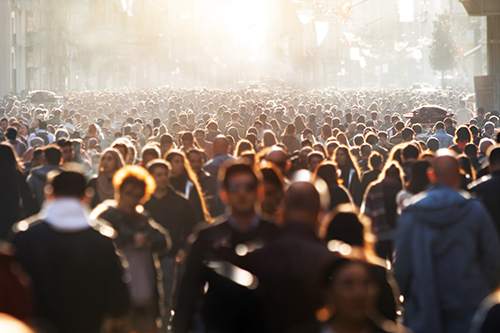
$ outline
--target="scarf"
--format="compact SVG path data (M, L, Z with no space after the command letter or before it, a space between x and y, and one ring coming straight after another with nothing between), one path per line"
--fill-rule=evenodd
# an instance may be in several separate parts
M96 191L100 201L101 202L108 199L114 199L114 188L111 179L106 178L106 177L103 173L99 173L99 174L96 180Z

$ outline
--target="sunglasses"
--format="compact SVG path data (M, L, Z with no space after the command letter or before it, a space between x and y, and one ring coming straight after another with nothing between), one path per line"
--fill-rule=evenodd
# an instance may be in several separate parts
M245 182L243 183L229 183L227 189L228 192L236 192L240 189L242 189L248 192L253 191L255 191L257 187L257 184L253 182Z

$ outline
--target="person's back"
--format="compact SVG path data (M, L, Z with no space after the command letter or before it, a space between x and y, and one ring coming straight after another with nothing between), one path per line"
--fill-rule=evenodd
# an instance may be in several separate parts
M319 194L310 183L301 182L292 184L287 191L285 197L285 224L263 248L251 253L244 260L243 266L258 277L260 283L265 291L262 301L264 305L265 317L269 331L275 332L296 331L314 321L318 300L315 293L315 273L319 268L322 262L331 256L334 256L315 234L314 230L319 209Z
M88 209L81 201L85 192L85 180L83 176L74 172L64 172L54 178L52 182L53 193L56 197L48 203L39 215L35 216L28 221L21 221L13 227L17 233L13 241L17 249L17 256L24 269L30 276L33 282L36 306L37 324L42 330L66 332L90 332L99 331L106 315L116 317L122 315L127 311L129 303L128 289L122 279L123 270L110 237L114 235L114 230L110 228L93 229L94 222L88 218ZM79 192L79 197L73 195L67 195ZM68 189L68 185L75 188L75 190Z
M411 203L403 212L400 218L397 232L395 250L394 275L399 284L402 294L405 298L405 324L417 332L467 332L472 316L482 300L495 286L499 280L500 264L500 242L488 213L480 202L471 198L467 193L457 191L460 178L458 163L447 151L436 157L434 168L437 184L429 190L411 199Z

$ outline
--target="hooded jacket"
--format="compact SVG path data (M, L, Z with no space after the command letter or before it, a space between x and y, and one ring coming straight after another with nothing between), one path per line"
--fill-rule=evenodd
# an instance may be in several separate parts
M37 201L39 206L43 206L42 205L45 199L45 194L44 189L47 182L47 176L50 171L56 170L60 170L59 166L50 165L45 165L33 169L28 177L27 182L31 190Z
M405 325L417 332L467 332L473 315L483 298L487 296L499 281L500 263L500 242L490 217L483 205L465 192L460 192L446 185L439 184L427 191L413 197L409 205L401 214L397 232L395 247L394 275L399 284L402 294L405 298Z

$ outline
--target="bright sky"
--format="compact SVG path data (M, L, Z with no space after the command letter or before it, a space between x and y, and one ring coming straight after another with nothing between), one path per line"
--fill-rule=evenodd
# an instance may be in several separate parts
M235 41L239 44L252 44L254 45L260 43L266 37L268 26L268 4L266 0L243 0L221 1L215 0L213 8L218 11L219 15L221 14L233 34Z

